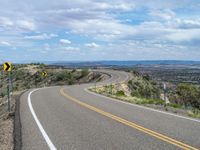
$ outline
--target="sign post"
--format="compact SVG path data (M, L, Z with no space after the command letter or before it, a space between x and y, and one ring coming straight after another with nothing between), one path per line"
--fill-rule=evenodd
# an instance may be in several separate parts
M95 83L95 92L97 92L96 85L96 80L94 81Z
M5 62L3 65L3 67L4 71L8 72L8 77L7 81L8 81L7 87L7 91L8 105L8 110L10 113L11 109L10 104L11 98L10 94L11 90L11 75L12 67L12 63L8 62Z
M45 78L47 76L47 72L45 71L43 71L41 75L43 75L41 76ZM47 80L44 84L44 87L47 86Z
M10 113L10 87L8 83L7 88L7 92L8 104L8 110Z
M113 85L111 83L110 88L110 93L112 96L113 91L112 93L113 89L112 91Z

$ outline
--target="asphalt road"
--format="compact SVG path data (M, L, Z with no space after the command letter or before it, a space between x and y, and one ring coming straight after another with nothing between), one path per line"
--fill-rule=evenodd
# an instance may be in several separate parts
M36 89L28 91L21 96L20 103L20 113L22 128L22 150L44 150L48 149L69 150L156 150L195 149L200 149L200 121L188 118L181 117L163 112L155 111L151 109L143 107L122 102L86 91L88 87L94 86L94 82L90 84L76 85L70 86ZM106 84L123 82L129 79L130 75L124 72L103 70L112 76L107 80L97 84L97 86Z

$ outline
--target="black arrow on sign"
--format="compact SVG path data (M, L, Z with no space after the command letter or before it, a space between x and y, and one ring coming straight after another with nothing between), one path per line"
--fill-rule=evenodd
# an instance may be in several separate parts
M44 72L41 74L45 77L48 75L46 74L48 73Z
M5 64L6 66L5 70L8 71L11 66L10 67L9 63L6 62Z

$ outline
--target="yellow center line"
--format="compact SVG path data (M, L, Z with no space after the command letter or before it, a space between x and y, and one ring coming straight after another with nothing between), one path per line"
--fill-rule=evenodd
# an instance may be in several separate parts
M150 135L159 139L166 142L176 146L185 150L199 150L196 148L191 146L176 140L154 131L146 128L124 119L107 112L104 111L100 109L85 103L80 101L77 99L65 93L63 87L61 90L60 88L60 93L69 100L70 100L82 106L94 111L98 113L114 120L128 126L133 128Z

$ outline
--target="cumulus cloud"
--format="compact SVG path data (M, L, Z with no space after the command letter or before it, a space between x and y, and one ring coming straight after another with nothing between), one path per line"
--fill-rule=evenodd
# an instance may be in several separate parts
M69 51L77 51L81 49L77 47L73 47L69 46L68 47L64 47L64 50Z
M56 34L50 34L42 33L44 34L36 35L32 35L24 36L24 39L33 40L46 40L50 39L54 37L58 37L57 36Z
M94 5L93 9L100 10L110 10L108 11L112 10L115 11L113 10L122 11L130 11L134 9L135 7L136 6L132 3L128 2L119 2L115 3L111 2L113 3L106 2L108 3L102 2L101 3L99 2L97 3L92 4Z
M194 28L200 28L200 19L192 19L194 20L190 19L176 19L175 22L176 22L176 26L179 28L189 29Z
M99 45L93 42L92 43L88 43L84 45L87 47L92 48L98 48L99 46Z
M23 20L19 20L15 22L17 23L16 24L19 28L27 30L35 30L36 28L36 26L34 22L33 21Z
M14 25L13 20L12 22L9 18L5 17L0 17L0 27L9 27Z
M176 31L173 33L166 35L167 38L172 41L177 42L188 42L194 40L200 40L200 29L192 29L188 30L180 30Z
M11 44L9 42L5 41L0 41L0 46L11 46Z
M63 44L71 44L71 41L66 39L60 39L60 43Z
M169 9L164 9L166 10L153 10L148 14L154 18L166 20L170 20L174 19L176 15L174 11L173 13L173 11Z
M71 28L73 33L77 34L81 34L91 36L96 39L105 41L112 40L118 38L124 37L135 33L136 31L136 29L132 26L124 24L122 24L119 22L115 20L111 19L92 19L88 20L81 21L77 20L74 20L70 22L67 23L70 28Z
M6 17L4 17L0 16L0 28L11 29L15 30L18 29L18 30L31 31L36 30L36 25L33 20L28 20L22 19L24 20L18 19L13 19Z

